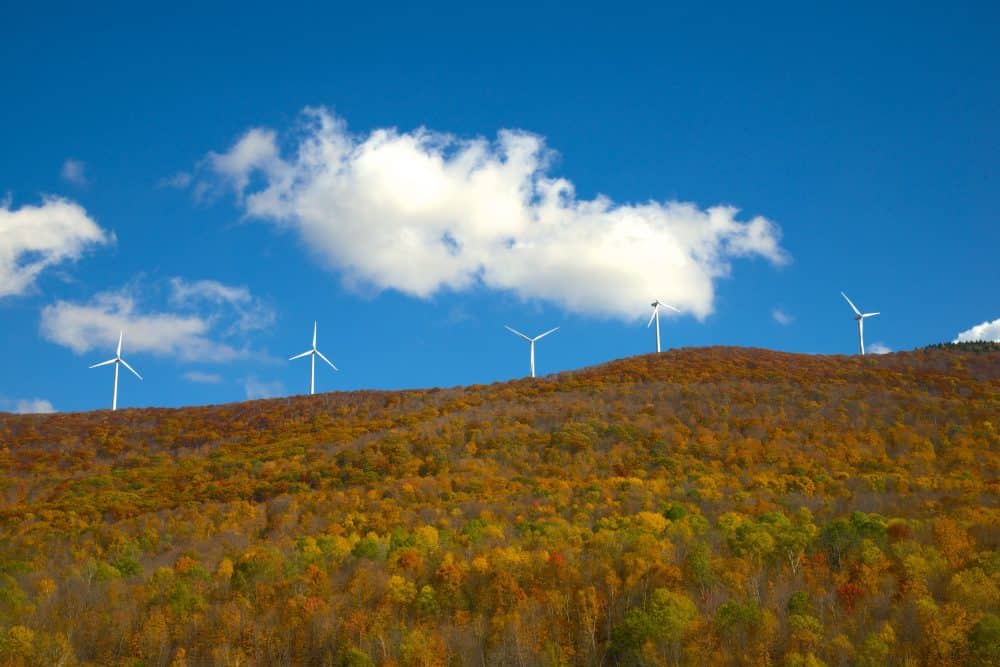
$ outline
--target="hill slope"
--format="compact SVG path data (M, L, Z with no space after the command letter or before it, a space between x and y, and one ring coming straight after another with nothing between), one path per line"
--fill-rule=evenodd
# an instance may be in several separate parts
M0 659L15 664L240 664L747 664L903 664L995 664L1000 610L1000 349L980 346L953 346L875 357L804 356L738 348L690 349L640 357L534 380L443 390L339 393L209 407L0 417Z

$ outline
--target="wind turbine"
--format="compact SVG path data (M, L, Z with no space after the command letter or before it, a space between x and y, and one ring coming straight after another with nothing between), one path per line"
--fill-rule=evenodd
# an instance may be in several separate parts
M317 348L317 324L314 320L314 330L311 349L290 358L289 361L294 360L310 355L311 357L310 395L315 394L315 361L317 356L327 363L328 365L336 371L340 370L321 353Z
M111 364L114 364L114 384L112 409L114 412L117 408L117 401L119 370L119 365L123 365L141 380L144 378L136 371L121 357L123 338L123 329L120 334L116 352L116 357L106 361L95 364L90 366L91 369Z
M855 314L855 319L858 324L858 329L860 350L860 354L863 356L865 352L863 336L863 320L866 318L881 314L880 312L862 313L842 290L841 294L851 307Z
M530 374L533 379L535 376L535 354L534 350L535 342L554 332L560 328L556 327L548 331L533 338L531 338L514 329L506 325L505 326L509 331L529 342L530 346Z
M656 299L651 305L653 308L653 313L647 325L647 328L652 325L655 319L656 327L656 351L658 354L661 350L659 318L659 312L661 307L667 308L679 313L680 310L670 305L663 303Z

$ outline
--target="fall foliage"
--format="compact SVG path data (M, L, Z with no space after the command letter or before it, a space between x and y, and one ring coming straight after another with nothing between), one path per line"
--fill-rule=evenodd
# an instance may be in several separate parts
M423 391L336 393L208 407L0 417L0 665L796 665L999 665L1000 653L1000 345L951 345L876 357L808 356L738 348L685 349L532 380Z

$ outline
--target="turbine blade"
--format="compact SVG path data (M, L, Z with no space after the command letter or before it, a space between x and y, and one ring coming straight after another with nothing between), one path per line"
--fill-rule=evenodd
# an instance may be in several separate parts
M865 318L873 316L878 315L881 313L879 312L873 312L871 313L866 313L862 315L862 318Z
M862 314L859 310L847 296L843 291L841 293L842 295L856 314L860 316Z
M532 339L520 332L510 327L511 326L504 325L506 329L518 336L530 342Z
M120 359L121 363L137 377L141 380L143 379L141 375L134 369L123 359Z
M675 307L668 304L662 303L659 304L664 307L679 313L681 312L681 310Z
M334 370L339 371L339 369L328 359L321 352L317 350L316 353L319 357L334 369Z
M647 323L647 328L651 326L656 316L656 310L654 307L654 311L649 320L648 325Z
M122 348L123 338L123 329L122 331L121 329L118 343L117 348L116 356L120 357Z
M559 327L555 327L555 328L549 330L544 333L537 336L533 339L533 341L537 341L554 332L559 329Z
M313 349L316 349L317 339L317 323L318 322L314 321L314 330L312 343Z
M115 358L89 366L89 368L96 368L102 366L103 366L117 362L117 358Z
M290 361L298 359L304 357L313 353L313 352L312 348L302 353L289 358Z

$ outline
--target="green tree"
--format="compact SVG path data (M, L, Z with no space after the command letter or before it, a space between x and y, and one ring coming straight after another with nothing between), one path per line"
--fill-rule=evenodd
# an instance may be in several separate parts
M645 609L632 609L628 611L622 624L616 628L613 634L613 646L618 653L625 655L639 652L647 642L652 643L657 653L675 664L679 663L681 644L684 637L698 613L697 608L692 600L682 593L674 592L664 588L659 588L654 590Z
M972 660L972 664L978 667L1000 667L1000 616L990 613L982 617L971 629L969 633L969 649Z
M356 648L349 648L340 661L340 667L375 667L374 661L365 653Z

